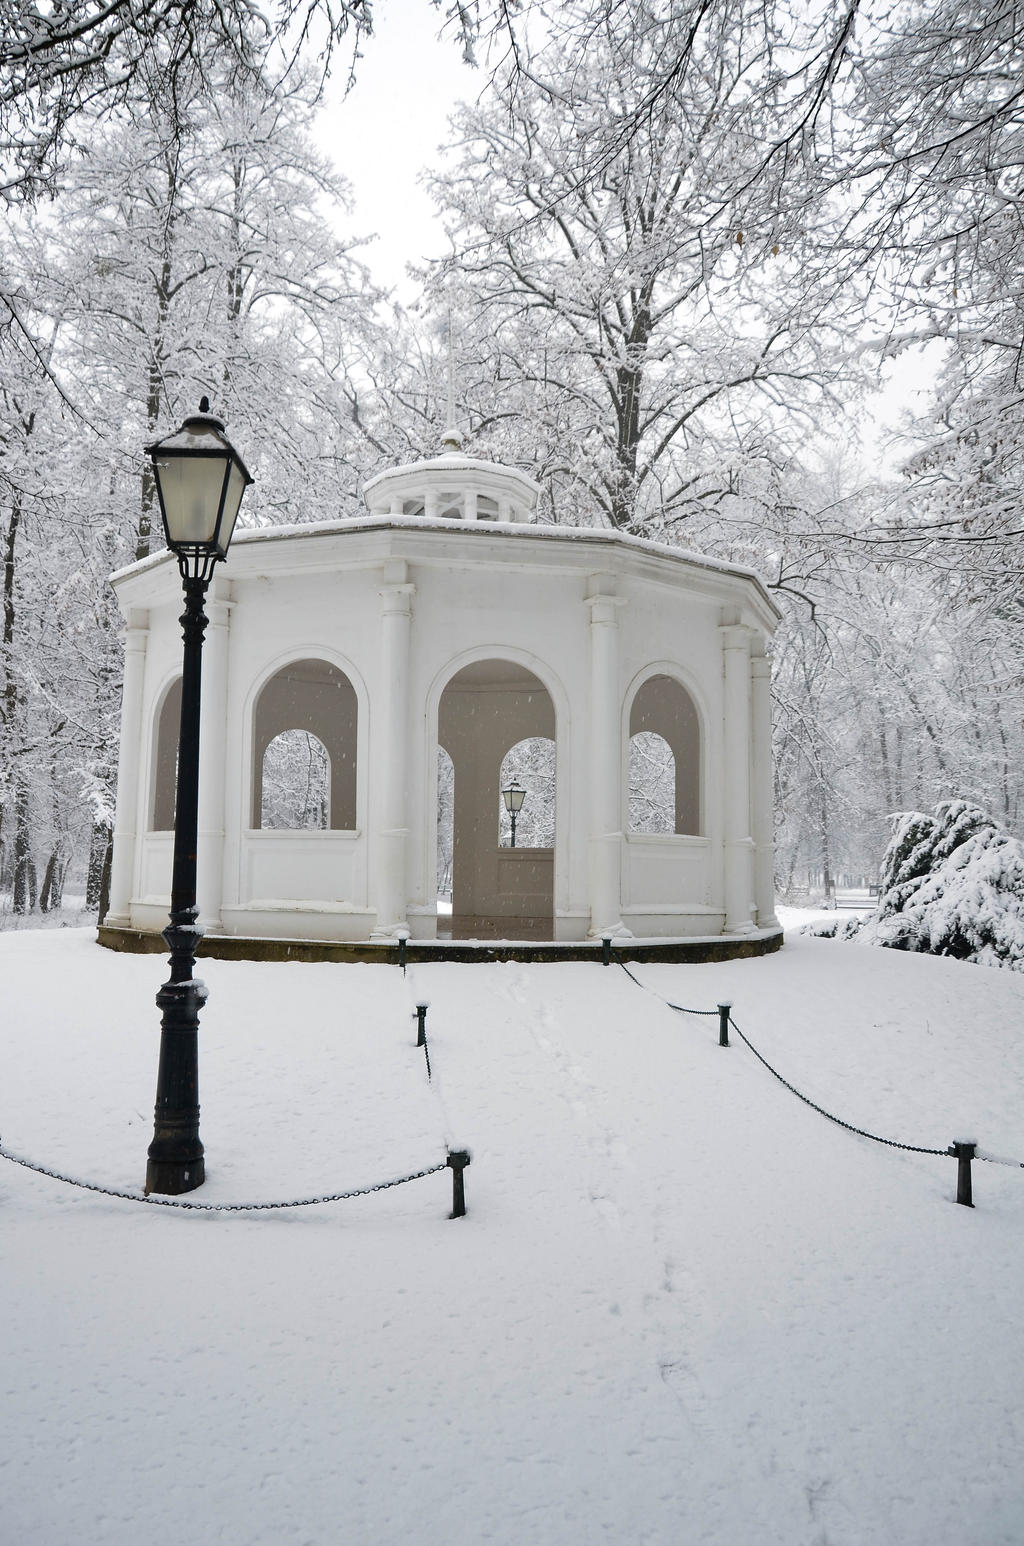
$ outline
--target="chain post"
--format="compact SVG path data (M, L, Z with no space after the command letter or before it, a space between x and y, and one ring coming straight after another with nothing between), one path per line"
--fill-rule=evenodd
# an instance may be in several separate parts
M975 1141L959 1140L950 1145L948 1153L958 1159L957 1193L956 1203L973 1208L971 1162L974 1157L977 1146Z
M446 1164L452 1170L453 1190L453 1208L449 1217L453 1219L465 1216L466 1212L464 1181L464 1170L471 1162L470 1150L448 1150Z
M729 1048L729 1023L732 1006L731 1002L723 1002L718 1004L719 1023L719 1046Z
M417 1048L426 1046L426 1017L428 1006L428 1002L418 1002L415 1009L415 1014L417 1021L417 1039L416 1044Z
M604 935L602 938L602 965L608 967L611 963L611 946L612 940L610 935Z
M405 974L407 962L406 939L406 935L400 935L398 943L399 964L404 975Z

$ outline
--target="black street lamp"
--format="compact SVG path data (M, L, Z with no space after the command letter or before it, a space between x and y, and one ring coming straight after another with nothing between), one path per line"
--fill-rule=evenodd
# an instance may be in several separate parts
M199 1135L198 1070L198 1012L207 994L193 978L196 951L202 932L197 922L196 890L202 645L207 622L203 604L216 562L225 558L244 490L253 480L224 433L224 423L210 414L208 398L202 398L198 415L187 418L178 431L146 448L152 460L167 545L177 556L186 606L180 620L184 641L170 920L163 934L169 948L171 975L156 997L162 1022L153 1140L148 1151L145 1193L179 1194L199 1187L205 1179L204 1150Z
M516 826L518 814L521 810L527 791L520 786L517 779L513 779L511 783L505 788L501 792L505 807L511 821L511 848L516 847Z

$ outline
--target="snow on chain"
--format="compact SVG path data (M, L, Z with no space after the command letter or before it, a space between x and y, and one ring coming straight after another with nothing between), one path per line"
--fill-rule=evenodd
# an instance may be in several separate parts
M0 1147L0 1158L62 1183L108 1196L154 1206L177 1208L188 1211L225 1212L243 1212L266 1211L311 1206L352 1199L393 1188L447 1169L447 1160L411 1174L345 1191L298 1199L265 1202L217 1203L193 1202L115 1189L63 1174L11 1153Z

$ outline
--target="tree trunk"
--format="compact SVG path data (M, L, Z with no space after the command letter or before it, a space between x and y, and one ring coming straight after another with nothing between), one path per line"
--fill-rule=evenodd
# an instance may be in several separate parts
M106 831L106 841L103 851L103 856L101 868L98 903L98 924L103 924L109 907L112 860L113 832L109 827Z
M894 808L894 796L884 715L879 707L878 718L878 733L885 807L888 812Z
M166 237L168 246L156 281L157 325L151 349L148 374L146 408L148 434L155 434L159 422L164 390L164 363L165 341L169 315L172 274L171 253L176 215L174 182L169 179ZM141 500L135 552L136 561L149 556L157 497L155 479L152 466L148 460L143 467L141 478Z
M818 791L819 795L819 850L823 884L825 905L831 905L834 895L834 888L831 867L830 837L826 786L823 775L819 781Z
M95 822L92 829L87 875L85 905L87 910L99 910L102 900L104 867L108 865L107 852L112 836L109 827L105 823Z
M13 909L16 914L23 914L34 910L36 899L35 869L31 857L28 811L28 789L20 779L16 789L15 803L14 869L13 884Z
M68 870L68 862L66 857L62 856L57 865L54 878L52 897L52 906L54 910L59 910L63 904L63 892Z
M50 912L54 906L55 882L58 860L57 852L55 850L50 853L44 874L44 878L39 900L40 910L43 914Z

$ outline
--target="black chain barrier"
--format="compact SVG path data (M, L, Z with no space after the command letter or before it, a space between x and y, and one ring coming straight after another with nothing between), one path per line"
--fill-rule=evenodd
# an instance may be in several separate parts
M453 1206L450 1218L454 1220L466 1216L464 1171L471 1162L471 1152L466 1149L452 1149L449 1136L446 1164L452 1171L453 1193ZM423 1048L427 1078L438 1100L440 1109L444 1115L444 1104L437 1086L433 1084L429 1045L426 1028L426 1017L429 1006L427 1001L421 1000L416 1004L414 1015L417 1021L417 1031L416 1048Z
M908 1144L881 1136L859 1128L823 1108L794 1086L768 1062L742 1031L730 1014L729 1023L735 1032L764 1067L787 1089L807 1105L830 1121L853 1133L884 1145L911 1152L944 1156L949 1154L948 1148L937 1148Z
M675 1011L696 1016L717 1016L718 1010L705 1010L688 1008L672 1003L640 981L629 969L621 958L616 954L613 947L610 955L635 985L650 993Z
M205 1203L118 1189L70 1176L5 1150L0 1142L0 1158L33 1172L70 1186L117 1199L155 1206L213 1213L222 1212L260 1212L313 1206L349 1200L395 1188L448 1169L452 1170L453 1192L452 1219L466 1216L464 1171L471 1162L470 1150L452 1148L449 1141L444 1160L413 1173L360 1187L337 1192L296 1199L243 1203ZM423 1049L428 1083L432 1083L432 1069L426 1031L427 1002L420 1001L414 1012L417 1023L417 1046ZM398 942L404 955L404 938Z
M119 1190L69 1176L13 1154L0 1147L0 1158L39 1174L71 1186L119 1199L155 1206L183 1209L187 1211L224 1212L253 1212L297 1208L348 1200L394 1188L450 1168L449 1157L430 1167L408 1175L345 1191L292 1200L249 1203L203 1203Z
M1019 1168L1024 1169L1024 1161L1018 1161L1010 1158L998 1156L982 1152L976 1150L974 1158L987 1163L997 1164L1014 1168Z
M909 1152L945 1157L956 1154L963 1144L939 1148L909 1144L881 1136L851 1124L818 1104L796 1087L771 1065L740 1028L724 1003L716 1010L693 1010L673 1003L637 978L618 957L613 956L629 978L639 987L658 999L668 1007L677 1012L695 1015L712 1016L725 1013L728 1023L761 1064L788 1090L817 1113L846 1130L880 1144ZM970 1144L971 1158L1024 1169L1024 1163L978 1151L976 1145Z

